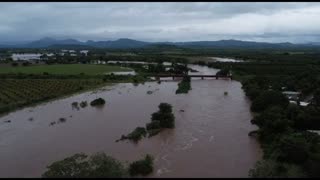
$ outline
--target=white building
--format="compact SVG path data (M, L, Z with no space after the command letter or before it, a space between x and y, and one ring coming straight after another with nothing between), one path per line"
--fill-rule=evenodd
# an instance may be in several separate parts
M299 104L301 106L307 106L311 103L307 102L300 101ZM289 102L293 104L297 104L297 101L294 101L290 100Z
M104 61L96 60L92 60L91 63L94 64L106 64L106 62Z
M307 131L318 134L319 136L320 134L320 130L307 130Z
M299 99L299 97L301 93L300 92L290 91L283 91L282 93L287 96L288 99L291 100L295 101L295 100Z
M90 50L81 50L80 52L81 54L85 54L86 57L87 55L89 51Z
M37 53L38 54L34 53L14 53L13 55L12 53L12 58L14 61L21 60L27 61L30 60L40 60L40 56L43 54Z
M64 56L68 54L71 56L77 56L77 54L73 53L65 53L63 52L58 54L61 56Z
M42 54L43 56L44 54L38 53L13 53L12 56L11 56L14 61L21 60L27 61L32 60L41 60L40 56L41 58ZM50 53L45 54L47 55L49 57L51 57L55 55L56 54Z
M45 55L49 56L47 57L51 57L55 55L56 54L50 53L49 53Z
M73 50L64 50L66 49L60 51L66 53L64 52L74 53L77 51Z

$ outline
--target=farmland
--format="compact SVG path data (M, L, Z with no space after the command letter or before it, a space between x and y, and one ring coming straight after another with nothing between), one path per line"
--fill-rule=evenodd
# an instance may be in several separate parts
M76 64L58 64L56 65L35 65L29 66L7 67L1 67L0 70L0 74L7 74L12 73L16 74L20 73L27 74L42 74L46 72L47 73L52 74L67 75L78 74L83 73L89 75L94 75L107 73L112 72L126 71L130 71L130 69L117 66L99 65Z
M0 80L0 114L9 111L11 111L17 108L47 100L69 94L79 91L84 90L91 88L97 87L104 82L100 79L79 80L69 79L64 80L50 79L14 79L16 80L11 79L9 80Z

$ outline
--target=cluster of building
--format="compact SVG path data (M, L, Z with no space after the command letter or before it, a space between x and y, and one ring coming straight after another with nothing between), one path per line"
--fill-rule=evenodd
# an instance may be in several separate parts
M38 60L45 60L49 57L55 56L55 54L53 53L13 53L11 56L12 60L14 61L23 60L21 61ZM77 56L77 51L73 50L61 50L60 54L59 52L58 54L62 56L66 55L64 54L69 54L71 56ZM84 55L87 56L89 51L90 50L80 50L79 53Z
M311 95L302 99L301 96L301 92L291 91L283 91L282 93L287 97L290 103L297 104L300 106L308 106L309 104L313 104L314 98L313 100L313 95ZM310 132L315 133L319 135L320 135L320 130L319 130L310 129L306 131ZM281 88L284 89L285 89L285 87Z
M290 91L283 91L282 93L288 98L290 103L299 104L301 106L306 106L310 104L312 100L312 97L305 98L303 102L301 99L301 94L300 92Z
M41 56L42 58L44 54L45 55L48 57L53 56L55 55L52 53L45 54L37 53L14 53L14 55L13 53L11 57L14 61L21 60L25 61L32 60L41 60Z

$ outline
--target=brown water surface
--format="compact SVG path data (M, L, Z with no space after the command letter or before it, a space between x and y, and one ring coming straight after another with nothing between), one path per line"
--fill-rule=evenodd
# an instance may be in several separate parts
M0 177L39 177L46 170L46 166L54 161L60 160L75 153L83 152L88 154L102 151L122 161L132 161L142 158L147 152L155 157L155 170L151 177L247 177L249 169L253 167L254 163L261 158L261 151L255 139L249 137L247 133L257 128L250 124L252 116L249 109L250 103L241 88L241 84L237 81L208 79L193 79L192 84L192 90L187 94L175 94L178 81L170 81L159 84L155 82L150 82L136 86L129 83L119 84L96 91L83 93L37 106L14 112L0 118ZM151 138L144 138L137 145L128 141L114 142L123 134L127 134L139 126L143 126L150 121L151 114L158 110L158 106L162 101L172 104L176 120L176 129L166 130ZM90 101L101 96L107 102L102 108L96 108L89 106L85 108L75 109L71 106L72 102ZM213 74L216 70L198 66L193 66L193 68L200 70L199 74ZM66 118L66 122L58 124L59 118ZM50 127L52 121L58 122ZM11 123L6 123L5 120L11 120ZM226 90L229 95L223 95ZM146 94L151 90L152 94ZM33 118L32 122L29 118Z

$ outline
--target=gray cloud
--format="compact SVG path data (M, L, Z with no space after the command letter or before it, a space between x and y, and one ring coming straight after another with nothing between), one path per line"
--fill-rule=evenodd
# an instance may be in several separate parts
M81 40L102 40L122 38L129 38L152 41L183 41L214 40L235 38L244 40L279 41L292 41L299 42L319 40L320 21L316 21L320 18L320 3L285 2L279 3L261 2L233 3L224 2L218 3L213 2L199 3L192 2L186 3L146 3L142 2L130 3L113 3L107 2L85 3L16 3L2 2L0 5L0 43L5 41L30 40L38 39L47 36L59 38L75 38Z

